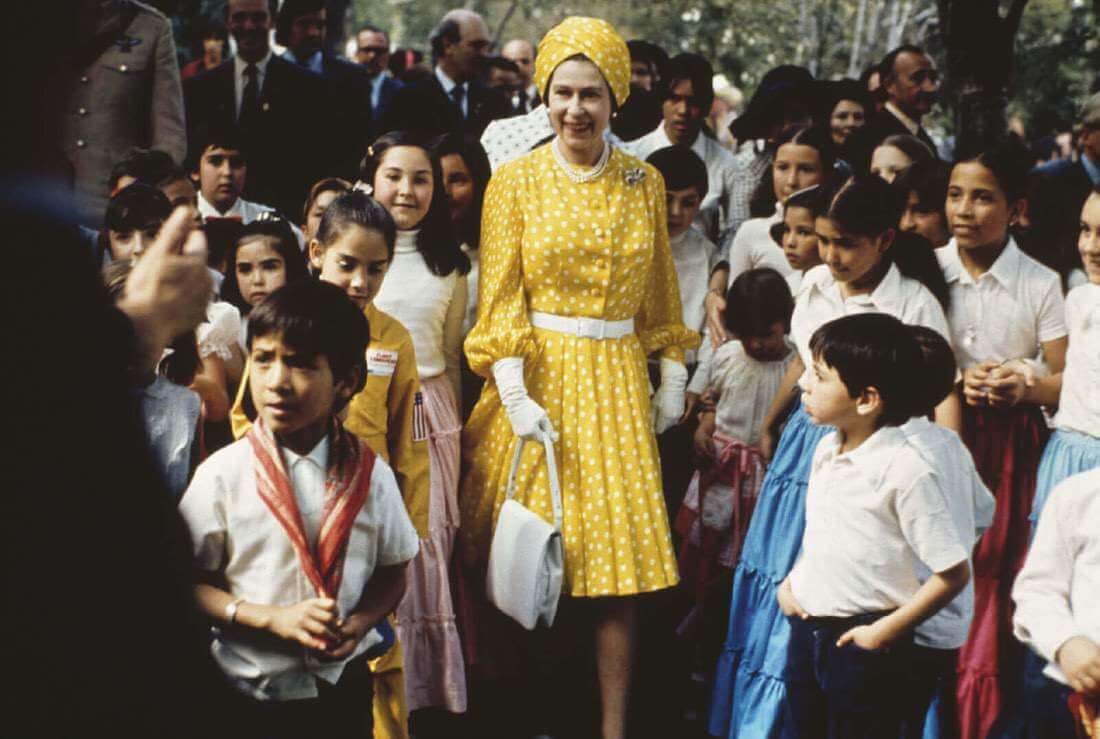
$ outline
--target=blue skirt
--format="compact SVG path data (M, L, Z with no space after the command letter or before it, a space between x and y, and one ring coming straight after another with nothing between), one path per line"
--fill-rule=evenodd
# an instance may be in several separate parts
M813 424L799 402L786 425L761 489L734 576L726 641L718 661L708 727L711 735L723 737L766 737L794 735L786 715L786 686L784 680L790 628L776 601L776 588L791 570L800 551L805 522L805 496L814 452L819 441L833 428Z
M1069 430L1057 429L1051 436L1045 447L1038 469L1036 487L1030 518L1033 534L1043 506L1053 488L1069 477L1084 472L1100 467L1100 438Z

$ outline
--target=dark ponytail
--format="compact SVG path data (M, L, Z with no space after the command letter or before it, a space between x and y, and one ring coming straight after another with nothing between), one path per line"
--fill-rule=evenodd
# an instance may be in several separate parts
M881 178L871 175L857 175L842 185L832 199L825 216L834 222L842 232L862 236L877 237L889 230L895 231L895 238L883 258L896 266L901 274L922 283L936 298L946 313L950 300L947 284L931 243L919 235L901 232L898 226L907 196Z

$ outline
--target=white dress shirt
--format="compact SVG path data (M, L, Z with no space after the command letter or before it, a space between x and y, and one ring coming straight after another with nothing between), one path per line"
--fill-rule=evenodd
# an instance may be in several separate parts
M690 329L701 332L705 326L705 298L707 294L709 277L717 249L715 245L694 227L689 227L687 231L669 240L679 285L684 324ZM696 350L686 350L685 361L690 363L696 360Z
M794 271L787 260L784 251L771 236L771 228L783 219L783 205L777 202L775 213L769 217L749 219L742 224L734 236L728 252L729 273L727 285L732 286L733 281L744 272L755 268L770 267L785 277Z
M1049 662L1044 674L1067 685L1067 677L1054 661L1057 650L1073 636L1085 636L1100 645L1100 500L1100 470L1092 470L1066 479L1053 490L1041 513L1033 542L1025 563L1015 580L1012 594L1015 601L1014 630L1016 637Z
M395 318L408 330L413 342L419 376L422 381L446 373L457 391L462 341L462 327L467 305L467 279L456 270L444 277L433 274L416 246L417 231L398 231L394 255L382 286L374 301L374 306Z
M217 209L204 198L200 191L197 196L199 214L205 222L206 218L223 219L238 219L243 226L252 223L263 213L275 211L272 207L239 197L234 202L226 211L222 212ZM305 249L306 243L304 235L298 226L287 218L287 223L298 241L300 248Z
M729 437L751 446L758 444L762 422L778 390L783 377L796 353L792 345L784 358L776 361L762 362L749 356L740 340L731 340L721 345L708 357L706 363L701 360L687 390L701 395L708 390L717 392L716 415L716 430Z
M1069 342L1058 410L1055 420L1056 427L1086 434L1100 438L1100 329L1100 285L1088 283L1073 289L1067 297L1065 311L1069 334Z
M907 324L920 325L933 329L950 341L950 330L941 306L929 290L918 281L902 275L892 263L885 276L870 294L860 294L845 299L840 292L840 284L835 281L827 265L818 265L805 272L795 304L791 325L791 337L807 370L799 384L803 384L813 363L809 343L814 331L822 325L842 316L866 313L883 313L891 315Z
M234 59L235 102L237 115L239 118L245 87L248 81L244 73L249 64L238 55ZM257 70L257 91L261 96L266 77L266 68L272 56L270 49L263 59L255 63Z
M897 427L881 427L857 448L842 454L840 432L833 432L820 441L815 451L806 496L806 521L802 555L789 576L793 595L806 612L817 617L846 617L895 609L909 602L921 585L916 574L921 563L934 572L942 572L966 560L972 539L963 542L956 532L932 470Z
M934 478L959 539L970 553L980 536L992 523L996 502L978 473L969 450L954 431L935 424L922 416L910 420L901 427L909 443L934 471ZM915 631L915 642L922 646L947 650L960 648L967 639L973 614L974 589L972 577L962 592L938 612L919 625ZM918 578L922 584L931 576L931 571L922 564L918 568Z
M461 87L463 91L460 108L463 118L468 117L468 103L469 85L465 83L460 84L453 80L437 65L435 68L435 76L442 86L445 94L453 102L452 92L455 87Z
M192 537L195 565L202 571L222 574L232 596L257 604L289 606L318 595L302 570L297 554L284 529L257 492L251 441L243 438L213 454L199 466L179 506ZM304 647L244 628L220 627L211 646L214 658L238 689L260 700L292 700L317 696L316 677L335 685L347 661L333 662L319 660ZM341 615L354 612L376 567L396 565L413 559L420 543L406 511L391 467L380 457L375 458L367 500L357 516L348 541L342 580L336 599ZM309 540L315 542L325 495L324 474L328 453L325 441L304 457L282 450ZM360 655L382 638L372 631L362 640L348 660Z
M800 270L793 270L785 277L792 296L795 297L799 294L803 280L805 272Z
M955 352L961 371L987 360L1002 362L1015 359L1038 359L1042 343L1066 336L1064 300L1059 275L1023 253L1011 237L1004 250L987 272L975 280L962 264L954 239L935 251L950 290L951 299L949 320Z
M733 190L735 162L733 154L716 141L700 132L689 148L700 157L706 167L708 178L708 192L702 203L695 221L705 235L716 243L729 225L730 196ZM672 145L662 121L654 130L638 139L625 144L624 149L638 158L644 160L655 151Z

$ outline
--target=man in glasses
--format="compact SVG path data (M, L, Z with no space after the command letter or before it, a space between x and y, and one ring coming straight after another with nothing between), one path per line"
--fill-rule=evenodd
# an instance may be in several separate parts
M937 100L939 88L939 74L933 61L922 48L911 45L902 45L889 52L879 66L881 87L885 94L885 108L869 120L863 128L851 137L846 159L858 171L867 169L873 149L889 136L901 134L915 136L936 152L938 147L921 124L922 119L931 109Z
M371 102L373 123L377 126L390 107L394 96L403 86L401 82L393 77L388 68L390 57L390 42L387 32L372 25L364 25L357 34L357 44L356 61L365 68L371 84Z

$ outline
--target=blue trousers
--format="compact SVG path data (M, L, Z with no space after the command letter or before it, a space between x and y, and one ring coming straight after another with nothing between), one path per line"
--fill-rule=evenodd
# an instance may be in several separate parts
M874 652L864 650L852 643L837 648L837 639L851 628L871 623L886 614L876 613L844 618L792 619L787 668L788 677L787 702L791 725L800 739L879 739L899 736L908 705L907 684L913 653L911 637Z

